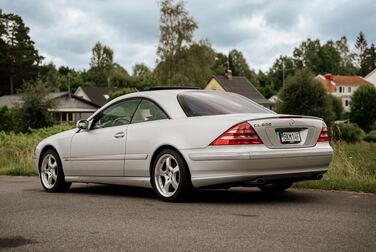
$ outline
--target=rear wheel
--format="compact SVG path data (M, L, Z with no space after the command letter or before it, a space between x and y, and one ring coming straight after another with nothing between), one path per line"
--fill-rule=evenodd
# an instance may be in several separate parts
M282 192L286 190L291 187L293 183L291 182L276 182L274 183L262 185L259 185L258 188L263 191L265 192L274 193L278 192Z
M151 182L154 189L158 197L162 200L172 202L177 201L181 201L190 192L192 188L190 174L188 168L180 154L175 151L176 150L167 149L160 152L156 158L152 166L151 173Z
M64 174L62 169L62 165L59 156L55 150L50 149L45 152L42 157L42 161L40 163L39 171L41 183L44 189L49 192L58 192L67 191L70 187L72 183L65 182Z

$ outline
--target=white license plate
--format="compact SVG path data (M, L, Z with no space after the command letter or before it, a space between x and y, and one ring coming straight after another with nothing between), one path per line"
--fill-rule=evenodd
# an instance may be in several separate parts
M299 143L301 140L299 132L279 132L280 139L282 144L290 144Z

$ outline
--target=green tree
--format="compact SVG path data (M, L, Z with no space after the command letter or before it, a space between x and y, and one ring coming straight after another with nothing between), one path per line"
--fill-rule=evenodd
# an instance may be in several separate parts
M351 52L350 52L347 39L344 35L338 40L336 41L334 46L339 54L341 59L340 61L339 70L339 74L346 75L356 75L358 70L357 69L354 64L355 60L355 54Z
M342 117L343 112L343 108L342 103L340 99L330 94L329 93L328 97L331 104L332 109L334 113L334 119L336 120L340 120Z
M340 69L341 56L339 51L337 49L337 44L330 40L325 43L326 44L321 45L320 40L316 39L317 40L306 39L308 40L302 42L298 48L295 48L293 53L295 64L299 69L303 68L307 68L315 74L329 73L338 74Z
M17 128L19 131L26 132L30 129L36 129L51 126L52 122L51 114L48 110L54 107L54 102L48 98L49 90L41 80L37 79L36 81L26 82L19 91L19 93L22 99L23 103L21 107L17 109L17 123L18 127Z
M274 91L274 92L278 92L283 86L288 76L293 75L297 68L295 65L295 61L290 57L281 55L275 61L272 66L269 70L268 76L268 80L270 87L268 88ZM265 78L263 82L266 82Z
M257 75L258 81L258 89L264 96L264 97L268 99L274 95L274 92L271 87L270 82L269 76L260 70Z
M153 86L156 86L158 82L157 77L156 79L155 75L151 69L144 64L142 63L138 63L133 66L133 71L132 78L133 86L137 88L139 90L145 90Z
M33 79L37 74L37 67L43 59L38 53L34 46L34 42L30 38L29 33L30 29L25 25L21 17L17 15L4 13L0 12L0 84L1 82L0 91L0 95L5 94L14 94L15 90L21 86L23 81Z
M294 75L287 78L285 86L281 90L279 97L282 101L277 104L277 111L280 113L293 114L317 116L323 118L329 125L334 119L334 114L332 111L331 103L325 90L321 85L313 81L313 74L307 69L303 69L297 71Z
M90 68L86 75L86 80L92 82L98 86L111 86L111 76L114 65L113 58L113 50L109 47L99 42L98 41L92 49L92 55L90 63Z
M376 49L374 44L372 43L370 47L366 49L365 54L365 61L363 65L364 76L366 75L376 68Z
M229 68L228 63L228 57L224 54L219 52L215 52L215 58L214 63L211 68L213 74L218 75L224 75L227 69Z
M73 93L80 86L84 85L84 82L82 77L82 73L70 68L65 66L61 66L58 70L58 76L56 81L56 85L58 86L60 91L66 91L70 90Z
M319 63L320 62L319 53L321 46L320 42L319 40L315 40L307 39L308 40L302 42L298 47L294 49L293 54L294 60L296 65L298 69L306 68L310 69L312 72L316 73L316 67Z
M258 82L256 73L252 70L250 68L248 64L241 51L234 49L229 52L229 65L233 75L236 76L244 76L249 80L250 80L252 84L257 85L258 85Z
M360 31L356 39L355 47L356 51L356 56L357 62L359 69L359 75L364 76L367 74L368 74L366 66L366 56L368 45L365 35L362 31Z
M114 63L111 72L111 86L121 87L125 87L129 86L129 81L130 76L126 69L121 66L120 64L116 63Z
M203 41L196 42L191 45L190 46L180 50L173 58L174 63L176 66L174 67L175 71L173 75L169 76L165 74L169 69L170 64L172 59L167 59L164 61L159 63L156 68L155 71L159 81L162 85L167 83L168 85L179 86L189 86L204 87L209 78L213 75L212 67L215 61L215 53L208 41L202 40Z
M2 107L0 107L0 131L9 131L13 130L14 126L12 122L13 122L12 110L8 109L8 107L4 106Z
M59 72L56 68L56 66L52 63L54 62L50 62L50 63L39 66L39 78L41 78L48 87L50 87L56 91L60 90L59 89L59 85L58 81L60 73Z
M179 60L179 55L182 55L181 51L192 43L192 39L193 33L198 26L187 10L185 8L183 1L165 0L160 1L160 38L158 48L157 47L158 62L163 64L158 67L163 69L163 71L158 71L158 79L168 85L174 84L175 86L177 79L179 83L185 82L183 73L179 72L179 66L177 63Z
M376 88L372 84L368 84L359 87L354 93L351 99L351 105L350 118L351 122L357 123L361 128L367 132L372 129L372 125L376 120Z

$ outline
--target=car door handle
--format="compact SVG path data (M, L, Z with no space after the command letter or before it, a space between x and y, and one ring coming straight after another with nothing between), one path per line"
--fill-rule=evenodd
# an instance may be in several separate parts
M122 138L126 135L125 134L124 132L119 132L115 134L114 137L117 138Z

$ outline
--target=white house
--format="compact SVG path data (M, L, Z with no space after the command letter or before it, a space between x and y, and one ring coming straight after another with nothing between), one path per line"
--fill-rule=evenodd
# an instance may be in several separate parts
M56 105L48 110L52 113L54 123L75 122L78 120L87 118L97 110L100 106L97 105L80 97L70 94L67 92L61 92L57 93L50 93L47 98L53 100ZM20 96L16 95L7 95L0 97L0 107L5 106L12 108L17 106L21 106L23 102Z
M341 100L345 112L350 112L350 105L351 97L358 87L369 83L367 80L360 76L350 76L338 75L326 74L324 75L317 75L314 79L318 81L327 91L329 93Z

